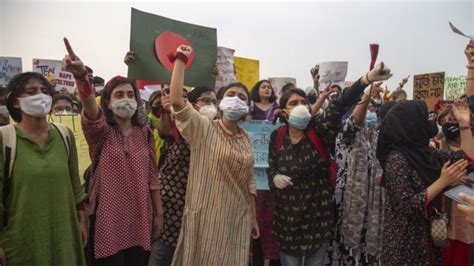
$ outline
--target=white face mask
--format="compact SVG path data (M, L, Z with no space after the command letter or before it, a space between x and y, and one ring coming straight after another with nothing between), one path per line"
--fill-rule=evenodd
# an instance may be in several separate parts
M119 100L115 101L109 105L109 107L115 115L125 119L130 119L135 113L137 109L137 103L135 100L129 99L122 99L124 100Z
M39 118L44 117L50 112L51 108L52 101L52 97L48 95L42 93L40 94L36 94L36 95L19 98L18 98L20 105L21 110L25 113L31 116Z
M247 114L249 110L247 103L236 96L232 96L234 97L224 97L221 101L219 105L219 107L223 112L224 117L229 120L232 121L237 121Z
M4 105L2 106L0 106L0 116L7 118L9 117L9 113L8 108Z
M213 105L215 104L209 104L211 105L207 105L200 107L199 111L201 115L203 115L211 119L212 120L216 117L217 113L217 108Z
M242 100L238 97L236 96L232 96L234 97L224 97L221 101L219 105L219 108L224 111L225 110L241 111L247 113L249 110L249 108L246 102Z

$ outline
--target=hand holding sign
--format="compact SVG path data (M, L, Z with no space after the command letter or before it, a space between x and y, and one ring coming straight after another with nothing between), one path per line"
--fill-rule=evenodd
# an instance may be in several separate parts
M80 79L86 76L87 75L87 71L83 63L80 59L74 52L67 38L64 38L64 42L68 53L64 58L62 62L62 70L65 71L72 73L75 79Z

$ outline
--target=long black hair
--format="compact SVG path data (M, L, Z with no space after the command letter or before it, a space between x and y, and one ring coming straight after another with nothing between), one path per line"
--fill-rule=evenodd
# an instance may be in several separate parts
M260 87L262 83L267 82L270 86L271 91L271 95L269 101L270 103L274 103L275 102L277 98L276 97L275 92L269 80L260 80L255 84L251 90L250 95L252 101L255 102L260 102L261 100L259 92Z

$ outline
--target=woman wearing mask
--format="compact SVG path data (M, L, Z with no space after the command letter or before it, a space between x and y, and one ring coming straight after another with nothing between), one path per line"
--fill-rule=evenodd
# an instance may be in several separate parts
M260 231L260 238L253 241L252 250L252 265L257 266L263 266L265 260L270 260L270 265L273 266L280 265L279 258L279 250L273 241L271 233L272 229L272 216L274 205L274 196L272 192L268 190L257 190L256 206L257 208L257 219ZM261 80L255 84L250 93L253 104L251 110L251 119L256 120L264 120L273 121L274 117L274 114L278 107L276 100L276 96L271 84L268 80Z
M248 265L251 232L255 239L259 236L255 210L255 200L256 188L253 173L253 160L252 147L248 137L239 125L239 121L245 118L249 111L250 98L247 89L243 84L237 83L228 85L223 91L223 97L219 106L223 113L219 120L213 121L202 115L181 97L184 78L185 63L191 52L191 47L182 45L177 50L172 77L170 99L173 108L177 126L184 139L189 143L191 150L190 167L187 186L186 199L182 222L182 227L172 265Z
M380 180L382 171L380 165L375 156L376 141L373 141L376 131L377 119L376 110L372 105L371 98L381 92L381 83L374 83L371 89L366 91L347 119L343 120L341 129L336 139L337 176L335 193L336 213L336 224L334 248L331 256L333 265L373 265L380 259L382 239L380 232L382 224L383 196Z
M91 217L90 230L93 252L93 265L147 265L152 237L157 238L161 231L163 219L153 137L151 129L140 125L137 121L137 103L139 99L138 89L132 81L121 77L116 77L108 82L102 92L101 107L96 104L94 91L87 77L87 72L82 62L74 53L66 38L65 43L68 53L63 60L63 69L74 74L84 108L82 118L84 134L89 146L92 163L92 181L88 192L89 196L88 212Z
M9 126L16 141L16 152L5 158L6 151L1 155L0 188L1 196L0 213L3 224L0 234L0 265L85 265L83 249L88 237L87 230L87 221L82 204L87 197L81 186L79 177L77 152L73 134L69 129L68 142L56 127L47 123L47 116L50 111L54 87L39 73L27 72L15 76L8 84L7 106L12 117L18 124ZM7 144L8 132L3 127L1 141ZM13 159L13 170L9 171L10 163Z
M462 103L456 103L453 108L454 115L459 123L461 138L461 151L455 152L440 151L429 147L429 140L436 135L438 131L436 123L428 120L428 110L426 104L420 101L405 101L396 104L385 116L382 122L377 145L377 156L383 168L383 176L382 180L386 193L386 202L384 210L383 245L382 265L441 265L441 249L434 247L430 233L430 219L435 210L440 210L442 191L449 186L458 184L466 174L467 161L468 157L473 158L474 154L474 145L471 132L469 107Z
M470 256L471 244L474 243L474 229L466 220L466 215L456 208L456 203L444 196L443 201L443 207L445 211L449 211L449 221L448 228L449 246L443 249L443 265L447 266L454 265L470 265ZM461 139L459 127L459 123L454 115L451 107L447 107L442 111L438 117L438 124L441 125L444 138L442 148L443 146L444 151L450 152L452 151L456 152L461 150Z
M273 232L274 238L279 244L281 248L281 259L282 265L323 265L326 252L329 242L332 237L334 219L333 214L334 208L332 200L333 194L333 189L330 177L330 159L328 155L333 151L337 130L341 122L342 116L348 107L356 103L366 87L372 82L387 79L391 76L390 70L382 63L341 93L341 95L329 101L329 105L324 114L312 117L304 91L297 89L284 93L280 99L280 106L284 111L280 118L286 125L274 131L271 136L268 161L269 167L267 171L270 188L275 192L276 202L273 223ZM328 97L326 94L319 97Z
M163 108L162 119L158 128L160 135L166 142L166 151L164 154L164 162L159 171L160 179L160 187L162 198L164 217L164 221L163 232L159 239L154 243L150 259L149 265L165 266L171 264L181 228L181 222L184 209L189 168L190 158L190 149L189 145L176 128L175 122L171 115L171 105L169 93L169 89L165 89L162 94L161 101ZM188 100L200 114L213 121L217 113L217 109L215 105L217 101L215 93L213 89L206 87L195 87L188 95Z

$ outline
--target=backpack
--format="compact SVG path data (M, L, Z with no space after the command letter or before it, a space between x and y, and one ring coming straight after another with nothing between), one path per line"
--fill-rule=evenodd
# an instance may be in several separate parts
M5 227L8 223L8 211L5 206L7 199L10 194L12 173L15 161L16 154L16 150L17 138L15 127L14 125L8 125L0 127L0 132L2 133L3 145L2 149L3 153L4 171L3 199L4 210L3 217L3 226ZM51 123L58 131L60 134L64 143L68 156L68 161L71 149L71 138L69 130L66 126L61 124L55 123Z
M324 146L317 135L313 128L307 127L304 131L309 140L312 144L314 148L319 152L320 158L323 163L329 162L330 177L333 191L334 191L337 174L336 161L330 158ZM283 144L283 142L288 131L288 125L285 125L279 128L276 137L275 146L277 154L279 152Z

